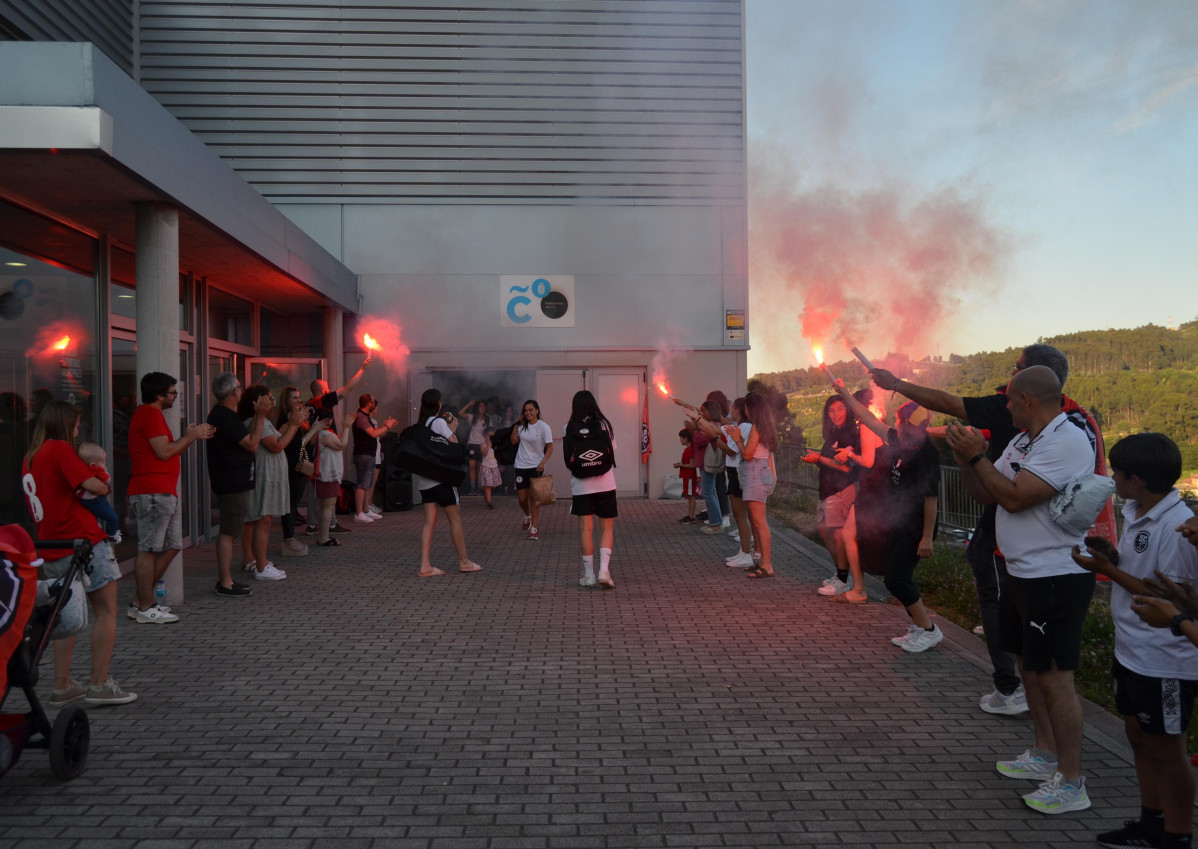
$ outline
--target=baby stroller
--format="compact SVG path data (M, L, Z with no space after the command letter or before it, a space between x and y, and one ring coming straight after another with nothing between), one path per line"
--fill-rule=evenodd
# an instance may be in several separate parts
M91 544L88 540L42 541L42 547L72 548L75 552L66 575L50 584L48 603L38 605L37 554L33 541L23 528L14 524L0 527L0 709L13 686L22 688L31 710L26 714L0 714L0 778L16 764L25 748L49 749L51 771L58 778L71 779L80 775L86 766L90 737L90 726L86 710L81 705L69 705L63 708L51 725L35 691L40 660L63 610L71 598L73 581L91 572Z

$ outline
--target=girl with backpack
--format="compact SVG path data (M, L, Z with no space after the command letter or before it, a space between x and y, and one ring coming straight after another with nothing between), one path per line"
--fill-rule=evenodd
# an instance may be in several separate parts
M609 420L604 416L591 392L583 390L574 394L570 419L563 430L563 442L566 464L571 473L572 514L579 517L580 543L584 574L578 584L584 588L601 587L614 590L615 585L610 573L610 561L614 538L614 520L618 516L614 467L615 440ZM593 529L595 516L600 520L600 561L598 578L595 574Z
M481 571L482 567L470 560L467 553L460 515L457 488L451 484L444 483L413 474L414 481L420 494L424 518L420 539L420 551L421 561L418 577L432 577L446 575L443 570L432 566L430 557L433 534L438 520L438 510L445 515L449 527L451 541L458 558L459 572L468 573ZM433 432L451 443L459 442L453 428L458 424L452 413L441 415L442 397L439 390L431 388L422 393L418 420Z

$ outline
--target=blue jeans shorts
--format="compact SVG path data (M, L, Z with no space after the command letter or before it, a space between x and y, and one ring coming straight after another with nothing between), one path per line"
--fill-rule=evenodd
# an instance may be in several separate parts
M122 573L115 557L111 543L104 541L94 545L92 552L92 571L90 578L85 573L80 576L87 593L91 593L119 579ZM71 560L71 555L43 563L42 570L46 578L57 578L67 573Z

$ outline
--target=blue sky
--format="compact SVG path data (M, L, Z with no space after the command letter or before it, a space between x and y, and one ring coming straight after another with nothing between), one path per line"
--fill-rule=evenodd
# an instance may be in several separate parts
M752 373L807 366L812 360L797 316L809 300L847 293L847 319L826 340L831 359L844 358L843 342L851 340L869 353L900 349L911 355L965 353L1024 345L1041 337L1089 329L1177 323L1198 318L1198 7L1190 0L1159 2L876 0L747 0L747 72L750 197ZM943 247L950 256L931 273L908 268L910 257ZM811 259L810 233L837 233L843 244L818 259ZM866 245L883 208L886 246ZM907 311L904 331L896 331L896 313ZM926 309L928 318L913 323L911 312ZM969 226L954 229L951 223L964 215ZM920 244L905 251L904 238Z

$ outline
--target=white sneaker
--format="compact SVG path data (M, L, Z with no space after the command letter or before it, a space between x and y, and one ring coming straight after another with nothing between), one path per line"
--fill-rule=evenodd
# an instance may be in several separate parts
M127 608L127 617L135 622L140 611L135 601L131 601ZM170 606L158 604L156 607L165 612L170 613L172 608Z
M731 527L731 521L729 516L722 516L722 528L727 529Z
M179 621L179 616L174 614L160 606L155 605L145 610L138 610L136 617L137 623L148 623L165 624Z
M943 634L937 626L933 624L933 629L929 631L917 626L915 631L902 643L901 648L906 651L916 653L925 651L933 647L943 640Z
M746 568L754 565L754 560L751 554L742 552L738 552L732 557L725 560L726 565L735 568Z
M261 570L255 572L255 579L259 581L278 581L286 578L286 573L276 568L273 563L269 563Z
M1085 779L1081 778L1077 786L1066 784L1064 777L1060 772L1055 772L1051 778L1043 782L1037 790L1023 796L1025 803L1032 809L1045 814L1056 814L1087 809L1092 805L1085 787Z
M1014 692L1008 695L1004 695L996 689L992 692L982 696L979 702L979 707L984 711L991 714L1014 715L1024 713L1029 710L1024 689L1021 684Z
M615 589L615 584L609 573L601 571L597 579L597 585L607 589Z
M376 505L370 505L367 512L376 516L382 517L384 511Z
M917 632L923 630L919 626L913 624L909 625L907 633L901 636L897 637L891 639L892 644L901 647Z
M374 517L365 513L356 514L353 521L360 524L369 524L375 521Z
M1011 778L1047 781L1055 774L1059 765L1057 760L1049 761L1035 753L1033 749L1027 749L1013 760L996 762L996 769L1000 775Z
M584 575L579 582L579 586L585 588L593 588L598 584L594 575L586 576Z
M733 530L728 534L735 542L740 542L741 537L740 536L739 530Z
M834 576L830 579L826 580L822 586L818 588L817 593L822 596L833 597L843 592L845 592L851 588L851 583L845 582Z

